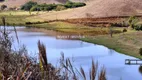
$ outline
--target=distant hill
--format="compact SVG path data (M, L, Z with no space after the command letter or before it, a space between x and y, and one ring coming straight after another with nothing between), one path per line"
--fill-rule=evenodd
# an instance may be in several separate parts
M4 4L8 6L9 7L19 7L29 1L34 1L40 3L45 3L49 4L54 3L64 3L68 0L6 0L2 2L0 1L1 4ZM82 0L70 0L73 1L84 1Z
M70 0L73 1L86 1L87 5L84 7L72 9L56 12L47 13L40 15L36 16L42 18L46 19L50 19L51 16L51 19L55 19L53 17L57 18L56 17L58 13L58 19L63 19L78 18L82 18L87 17L87 13L88 14L92 15L92 17L103 17L116 16L133 15L137 14L138 15L142 15L142 0ZM8 5L9 6L19 6L25 3L30 0L9 0L6 2L2 2ZM64 3L67 1L65 0L32 0L37 2L40 3Z
M142 15L142 0L91 0L93 1L89 1L87 4L87 6L77 9L74 9L74 11L67 15L70 15L70 17L77 18L79 18L86 17L88 13L89 14L93 16L91 17L101 17L114 16L118 16L129 15L133 15L138 14Z
M87 5L84 7L77 8L63 11L49 13L45 13L47 14L37 16L37 18L39 17L45 19L45 20L48 19L52 19L56 18L56 14L58 17L58 19L63 19L78 18L84 18L88 17L87 14L91 15L91 17L103 17L118 16L125 16L129 15L127 16L136 15L142 15L142 1L140 0L89 0L88 2L87 0Z

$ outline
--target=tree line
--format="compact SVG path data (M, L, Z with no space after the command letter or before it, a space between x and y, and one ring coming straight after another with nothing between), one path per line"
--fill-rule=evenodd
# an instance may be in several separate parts
M45 4L47 3L42 4L38 4L37 2L30 1L26 3L22 6L21 5L21 10L30 11L30 10L35 11L49 11L54 10L58 11L63 10L69 8L75 8L84 6L87 4L80 2L74 2L68 1L64 4Z

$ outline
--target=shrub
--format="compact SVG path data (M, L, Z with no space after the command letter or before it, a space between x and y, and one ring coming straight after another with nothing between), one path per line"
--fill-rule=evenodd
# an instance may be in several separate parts
M37 2L30 1L28 2L21 7L21 10L24 10L29 11L32 7L37 5Z
M72 6L73 2L69 1L67 1L65 5L66 8L72 8Z
M56 11L66 10L65 9L67 8L61 5L59 5L56 7Z
M77 2L75 2L67 1L65 5L66 8L72 8L81 7L87 5L85 3Z
M123 33L128 31L127 30L125 27L123 30Z
M74 2L70 2L69 0L66 4L62 5L63 4L45 4L47 3L42 4L38 4L35 2L30 1L28 2L21 7L21 10L31 11L29 10L34 7L34 9L31 10L36 11L46 11L57 10L58 11L63 10L67 8L72 8L81 7L87 5L85 3L81 3L77 2L78 3ZM36 6L37 7L35 7L35 6Z
M112 23L113 26L120 27L128 27L129 26L126 22L122 21L124 22L116 23Z
M37 6L39 8L40 8L41 11L50 11L56 9L57 5L55 4L42 4Z
M133 16L131 16L128 20L129 27L130 29L134 29L135 25L136 27L139 21L139 19L137 17Z
M72 6L73 8L85 6L87 4L78 2L77 3L73 3Z
M142 30L142 25L140 24L136 26L134 26L134 29L140 31L138 30Z

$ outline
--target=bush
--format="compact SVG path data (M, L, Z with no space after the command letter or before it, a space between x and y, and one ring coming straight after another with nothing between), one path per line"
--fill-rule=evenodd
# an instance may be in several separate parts
M134 26L134 29L140 31L138 30L142 30L142 25L140 24L136 26Z
M85 6L87 4L83 3L77 2L79 3L73 3L72 7L73 5L73 8Z
M134 29L136 25L137 26L139 22L139 19L138 18L134 16L130 16L130 18L128 20L129 27L130 29Z
M127 30L125 27L123 30L123 33L128 31Z
M65 5L62 5L62 4L46 4L45 2L44 4L37 4L36 2L32 2L32 1L30 1L28 2L21 7L21 10L26 10L26 11L30 11L32 7L33 8L32 11L51 11L51 10L56 10L57 11L63 10L67 8L76 8L76 7L81 7L87 5L85 3L80 3L78 2L79 3L71 2L69 1ZM34 8L33 8L34 7Z
M29 11L32 7L37 5L37 2L30 1L28 2L21 7L21 10Z
M65 7L68 8L73 8L85 6L87 4L83 3L77 2L78 3L69 1L67 3L66 1Z
M113 23L112 26L121 27L128 27L129 26L126 22L122 21L124 22L117 23Z
M56 7L56 11L66 10L65 9L67 8L65 6L59 5Z

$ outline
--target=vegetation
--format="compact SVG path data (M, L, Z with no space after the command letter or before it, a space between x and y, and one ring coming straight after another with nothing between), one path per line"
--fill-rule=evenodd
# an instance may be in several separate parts
M138 31L142 31L142 24L140 24L136 26L133 28Z
M129 28L137 30L137 31L142 30L142 24L139 24L140 20L136 17L135 16L131 16L128 20Z
M7 6L5 5L1 5L1 10L3 10L7 8Z
M142 30L142 24L140 24L140 18L139 18L135 16L130 16L128 19L122 22L118 23L113 23L112 26L123 27L129 27L129 29L133 30L137 30L138 31Z
M63 10L68 8L72 8L81 7L87 5L85 3L75 2L71 2L69 1L65 4L44 4L46 3L42 4L38 4L35 2L29 1L31 2L28 2L21 7L21 10L30 11L32 7L32 11L46 11L57 10L58 11Z
M128 31L127 30L125 27L123 30L123 33Z
M132 56L142 59L142 56L140 56L140 49L142 46L141 39L142 41L142 32L130 31L126 32L128 33L116 34L114 34L112 39L109 35L103 35L99 36L99 35L92 38L93 37L88 37L81 39L81 40L92 43L106 46L107 47L117 51L117 52L121 52L120 53Z
M128 21L129 27L129 28L134 29L135 27L136 26L137 26L138 21L139 21L137 17L133 16L131 16Z
M63 5L67 8L72 8L81 7L87 5L85 3L75 2L67 1L65 5Z
M49 30L52 30L64 33L67 35L71 35L86 36L91 36L100 35L109 34L110 32L109 28L103 27L105 28L99 27L95 27L95 28L87 26L86 26L79 24L73 24L65 22L61 22L60 21L56 22L45 23L39 24L32 24L27 26L32 26L33 28L33 26L37 28L41 28ZM123 32L122 31L121 28L113 28L113 32L114 34L119 33Z
M21 7L21 10L29 11L32 7L37 5L37 2L30 1L28 2L24 5Z
M62 5L58 5L56 8L56 12L57 11L65 10L66 8L66 7Z

